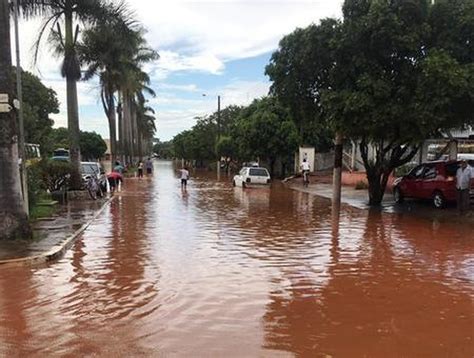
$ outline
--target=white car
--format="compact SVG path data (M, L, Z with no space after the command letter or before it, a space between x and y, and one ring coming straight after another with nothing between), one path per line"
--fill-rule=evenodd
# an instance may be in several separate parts
M271 178L266 168L260 167L243 167L237 176L236 174L233 179L233 185L236 186L245 188L247 187L268 186L271 182Z

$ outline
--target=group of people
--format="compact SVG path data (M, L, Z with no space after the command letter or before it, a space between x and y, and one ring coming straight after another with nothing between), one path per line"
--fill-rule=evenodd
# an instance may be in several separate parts
M111 193L114 193L117 189L119 185L123 182L123 174L126 169L119 161L115 161L112 171L106 176L108 181ZM138 164L138 173L137 171L138 178L143 178L145 169L148 176L153 174L154 169L152 160L149 157L144 164L141 160ZM187 183L189 179L190 175L189 171L187 167L183 167L179 172L181 183L181 189L186 191L187 187Z
M141 161L139 161L138 166L138 178L143 178L144 174L144 167L146 170L147 177L153 174L153 169L154 169L152 160L150 159L152 158L148 158L146 162L144 163Z

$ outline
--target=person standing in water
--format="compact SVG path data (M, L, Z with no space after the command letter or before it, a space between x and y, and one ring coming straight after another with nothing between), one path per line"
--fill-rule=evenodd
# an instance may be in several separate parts
M151 159L152 158L148 158L145 164L147 176L152 175L153 171L153 163Z
M182 190L186 190L187 188L187 182L189 178L189 172L187 169L187 167L185 167L180 170L181 176L181 188Z
M143 178L143 168L144 166L142 161L140 161L138 165L138 178Z

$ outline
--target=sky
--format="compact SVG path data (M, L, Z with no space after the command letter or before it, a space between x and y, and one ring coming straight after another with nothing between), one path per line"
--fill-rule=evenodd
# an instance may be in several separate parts
M195 124L195 117L210 114L217 110L217 96L220 95L222 108L232 105L247 105L254 99L267 95L270 84L264 73L272 53L277 49L281 38L299 27L305 27L327 17L341 17L342 0L156 0L128 0L128 4L147 30L146 37L149 43L160 55L160 59L146 67L151 77L151 86L157 93L156 98L150 98L150 104L156 111L157 137L163 141L170 140L173 136ZM67 126L66 103L66 85L59 72L60 60L53 57L47 44L43 42L37 64L33 62L32 49L41 23L40 19L27 21L21 20L20 25L20 46L22 67L39 76L43 83L57 92L60 103L60 113L52 115L56 127ZM78 83L81 130L98 132L105 138L109 137L106 117L100 104L98 84L95 80Z

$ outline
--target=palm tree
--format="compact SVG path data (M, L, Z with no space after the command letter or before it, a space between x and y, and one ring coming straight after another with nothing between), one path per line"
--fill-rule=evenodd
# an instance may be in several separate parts
M2 108L0 111L0 239L25 238L31 237L31 231L23 204L21 190L18 161L18 136L16 122L16 116L14 111L6 111ZM12 68L11 55L9 11L9 5L8 0L0 0L0 94L7 95L9 104L12 104L13 94L13 85L11 75Z
M120 148L125 150L129 163L137 152L135 147L137 138L136 111L131 100L137 90L137 81L149 83L149 77L140 69L143 64L158 58L158 54L147 46L143 35L143 31L129 15L122 23L117 23L113 26L106 24L101 24L85 31L83 35L83 41L79 47L80 57L87 67L84 77L87 80L95 75L99 77L103 107L108 119L111 142L112 160L115 161L118 146L116 129L117 125L117 112L119 122ZM119 102L116 109L116 94L120 91ZM151 94L154 92L145 87Z
M156 132L155 117L155 112L153 108L147 105L147 101L142 94L141 96L137 96L138 102L136 103L137 125L137 150L140 161L143 157L144 151L148 154L151 150L151 146L153 137Z
M146 63L158 59L159 55L153 50L147 47L144 38L140 35L135 55L126 65L127 65L120 82L120 93L122 113L121 117L122 121L118 126L122 128L121 139L121 144L127 161L132 162L137 154L136 145L138 141L137 130L137 112L136 108L137 98L145 93L152 96L156 96L155 92L149 87L150 83L150 76L140 68Z
M79 51L81 62L87 66L83 79L88 80L97 75L100 83L100 91L103 108L108 120L111 148L111 154L112 162L115 162L117 154L117 135L116 100L115 95L119 89L122 76L122 72L126 70L126 64L133 55L133 40L136 35L136 31L134 31L134 21L130 19L122 23L110 24L101 24L89 29L84 32L82 41L79 47Z
M41 42L46 31L50 32L49 41L54 45L55 53L62 57L61 75L66 78L67 88L67 107L69 138L69 146L71 161L75 170L72 174L71 183L72 187L78 189L81 185L81 177L79 173L80 164L79 127L79 120L77 86L77 82L81 77L81 68L76 49L78 43L79 25L89 26L115 17L122 12L124 7L122 2L115 6L103 0L19 0L19 6L25 18L40 17L44 19L35 44L35 62L36 60ZM77 21L76 27L73 25Z

